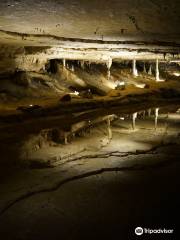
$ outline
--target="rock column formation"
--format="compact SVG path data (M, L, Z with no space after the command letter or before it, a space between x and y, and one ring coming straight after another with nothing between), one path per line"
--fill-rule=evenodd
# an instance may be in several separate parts
M136 66L136 61L137 60L133 59L133 76L136 77L138 76L138 72Z
M152 75L152 66L150 65L149 67L148 74L151 75Z
M63 59L63 67L66 67L66 59Z
M155 72L156 76L156 81L159 81L159 62L157 58L156 60L156 74Z

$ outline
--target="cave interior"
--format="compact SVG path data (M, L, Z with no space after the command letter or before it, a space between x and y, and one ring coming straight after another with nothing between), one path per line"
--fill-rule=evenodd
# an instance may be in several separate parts
M0 171L0 239L9 240L104 239L136 239L136 228L141 226L144 235L152 234L155 240L158 232L174 239L178 230L179 189L180 171L179 159L180 151L180 27L180 0L128 0L124 1L114 0L93 0L89 1L77 0L62 1L58 0L1 0L0 5Z

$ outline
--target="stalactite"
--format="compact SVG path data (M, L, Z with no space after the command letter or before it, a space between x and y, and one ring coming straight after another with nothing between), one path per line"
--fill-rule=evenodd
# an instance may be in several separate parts
M66 67L66 59L63 59L63 67Z
M109 59L106 63L108 71L107 72L107 76L108 80L110 80L111 74L110 70L112 65L112 58L109 58Z
M156 81L159 81L159 63L157 58L156 61Z
M138 76L138 72L136 66L136 61L137 60L133 59L133 67L132 65L133 69L132 68L133 72L133 76L137 77Z
M84 61L80 61L81 68L84 69Z
M152 116L151 115L151 109L148 109L148 117Z
M91 63L88 61L87 64L88 68L90 68Z
M112 65L112 58L109 58L109 59L106 64L108 69L110 69Z
M148 72L149 75L152 75L152 68L151 64L150 64Z
M107 79L110 80L111 74L110 70L108 70L107 75Z

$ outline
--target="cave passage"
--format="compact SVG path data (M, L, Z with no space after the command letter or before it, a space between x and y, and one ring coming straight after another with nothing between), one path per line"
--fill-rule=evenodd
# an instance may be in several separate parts
M153 0L149 1L133 0L119 1L93 0L89 1L75 0L62 1L50 0L13 0L9 1L1 0L0 5L0 240L58 240L113 239L132 240L139 238L155 239L160 236L165 239L174 239L178 233L180 167L179 163L180 149L180 31L179 24L180 2L176 0Z

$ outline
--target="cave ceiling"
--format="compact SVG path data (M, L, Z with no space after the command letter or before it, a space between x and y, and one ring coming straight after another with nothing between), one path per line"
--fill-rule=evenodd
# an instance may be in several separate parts
M180 28L178 27L180 19L180 0L121 0L93 0L89 1L81 0L45 0L41 1L33 0L1 0L0 5L0 41L1 45L7 44L19 46L41 46L58 48L57 52L66 51L65 58L70 48L74 55L74 49L83 51L89 49L93 50L114 51L114 54L103 54L103 58L108 59L109 57L116 58L126 58L126 54L119 53L124 50L140 52L141 56L143 51L148 59L150 50L151 54L150 58L154 58L154 54L161 54L167 53L178 54L180 47ZM82 58L75 54L75 57ZM87 58L94 58L88 55ZM94 54L94 51L89 54Z

